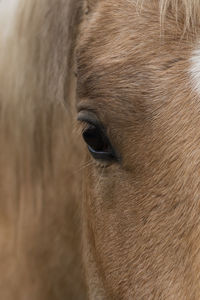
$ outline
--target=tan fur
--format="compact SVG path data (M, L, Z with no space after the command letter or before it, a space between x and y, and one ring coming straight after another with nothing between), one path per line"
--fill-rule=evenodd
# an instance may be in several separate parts
M187 2L157 1L142 1L142 5L136 1L113 0L109 1L102 0L98 3L82 25L77 51L78 84L77 88L78 98L78 110L91 110L105 127L109 138L115 149L121 155L121 161L108 166L95 162L88 167L85 177L85 197L83 206L84 222L83 232L85 265L89 289L90 299L137 299L199 300L200 296L200 195L199 172L200 153L199 144L200 137L199 96L193 91L190 75L190 58L198 40L199 30L197 20L193 17L194 7L200 10L197 2ZM164 35L161 35L161 22L164 15Z

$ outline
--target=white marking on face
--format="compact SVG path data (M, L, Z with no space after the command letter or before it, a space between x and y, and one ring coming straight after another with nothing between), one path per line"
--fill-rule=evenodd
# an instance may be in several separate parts
M192 55L190 59L190 73L192 81L192 85L196 92L200 95L200 43L198 47L192 53Z

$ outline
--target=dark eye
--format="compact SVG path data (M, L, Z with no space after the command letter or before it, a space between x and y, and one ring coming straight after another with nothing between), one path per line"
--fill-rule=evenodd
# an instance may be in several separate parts
M88 128L84 130L83 134L83 138L86 143L88 147L88 149L91 154L95 159L107 161L112 161L116 159L116 157L113 149L106 135L101 128L99 128L96 126L92 124L88 124Z

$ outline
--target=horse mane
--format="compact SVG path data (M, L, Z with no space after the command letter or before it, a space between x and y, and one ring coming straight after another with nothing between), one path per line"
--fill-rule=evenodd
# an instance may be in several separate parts
M200 1L198 0L161 0L160 3L160 9L161 17L164 18L168 9L169 9L170 5L175 12L178 20L178 17L179 11L183 11L185 17L184 20L185 27L189 29L192 28L194 28L196 26L200 16Z
M50 0L38 1L10 0L1 3L0 10L0 33L1 45L0 52L1 56L0 65L0 75L1 85L0 98L1 132L2 146L12 152L9 159L19 162L20 169L25 168L22 173L27 173L28 169L32 175L31 182L38 181L38 175L44 176L44 170L45 166L52 167L52 149L56 147L50 136L54 136L55 127L59 127L60 116L55 122L57 118L54 114L64 114L68 113L70 119L70 113L68 97L71 92L70 89L71 83L72 51L76 29L80 12L80 1L57 1ZM18 190L21 185L19 184L15 186ZM65 103L68 109L63 108ZM19 181L21 177L17 174ZM27 164L24 163L27 157ZM27 179L26 175L22 180ZM35 168L31 172L30 168ZM20 191L16 191L18 195ZM1 151L5 153L8 151Z
M140 8L146 3L150 3L151 6L154 2L159 2L160 16L161 25L163 26L165 22L165 20L169 13L171 13L175 15L176 21L184 24L183 31L188 30L196 31L196 27L199 25L200 9L200 1L198 0L161 0L157 1L141 0L136 0L137 2L138 7Z
M80 279L80 267L73 267L80 264L79 255L78 230L79 217L76 207L76 199L80 197L79 190L74 188L74 167L78 164L77 157L81 156L79 148L74 142L73 135L73 101L68 100L74 98L74 73L72 72L73 48L81 13L81 1L67 0L56 1L52 0L36 1L16 0L3 0L0 4L0 80L1 84L0 95L0 146L1 150L0 161L0 233L0 257L2 271L0 277L1 284L0 298L10 299L7 294L12 285L16 287L18 295L31 288L30 272L36 287L33 299L51 299L59 290L60 298L82 299L82 283ZM75 290L71 284L72 278L80 286ZM59 271L53 273L48 269L52 266ZM47 294L49 290L53 292L46 296L41 296L44 290ZM56 239L57 246L53 246L52 241ZM10 285L6 282L9 275ZM44 262L47 268L41 268ZM46 261L41 263L41 256ZM13 255L17 256L13 263Z

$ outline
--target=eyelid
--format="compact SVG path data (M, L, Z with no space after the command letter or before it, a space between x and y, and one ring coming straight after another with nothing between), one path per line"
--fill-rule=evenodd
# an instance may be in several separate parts
M90 111L83 110L79 112L78 115L77 119L78 121L93 125L98 128L104 132L105 130L103 126L94 113Z

